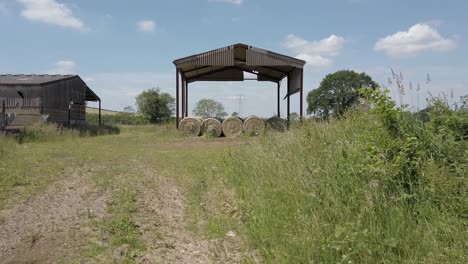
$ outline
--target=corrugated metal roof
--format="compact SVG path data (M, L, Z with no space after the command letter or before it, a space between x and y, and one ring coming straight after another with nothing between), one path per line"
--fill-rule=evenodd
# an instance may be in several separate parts
M259 81L272 81L277 82L288 76L294 69L304 69L305 61L288 56L240 43L218 49L190 56L175 60L174 63L188 82L203 81L217 81L221 80L230 81L242 81L243 77L240 74L243 70L257 75Z
M37 86L44 85L56 82L77 78L86 86L86 90L85 101L99 101L100 99L88 86L78 75L58 75L38 74L40 75L32 74L28 75L24 74L0 74L0 86Z
M0 85L41 85L52 82L69 79L79 76L75 75L38 75L34 74L30 75L20 74L2 74L0 77Z

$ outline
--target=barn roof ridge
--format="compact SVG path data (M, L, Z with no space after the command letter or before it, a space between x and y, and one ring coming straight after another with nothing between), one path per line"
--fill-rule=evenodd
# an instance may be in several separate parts
M10 86L21 85L42 85L47 84L53 82L65 80L74 78L80 76L73 74L0 74L0 85L6 85Z
M231 49L242 48L246 50L253 50L261 53L265 56L271 56L281 60L287 61L296 65L300 67L297 68L302 68L306 63L306 61L288 55L282 54L262 48L247 44L243 43L237 43L211 50L191 55L177 59L173 60L174 65L179 66L185 62L199 58L201 56L207 55L222 51L227 49L229 50Z
M86 100L91 101L99 101L100 97L91 89L89 87L79 75L73 74L0 74L0 86L9 86L13 87L22 86L42 86L62 81L70 80L76 78L82 82L86 87Z

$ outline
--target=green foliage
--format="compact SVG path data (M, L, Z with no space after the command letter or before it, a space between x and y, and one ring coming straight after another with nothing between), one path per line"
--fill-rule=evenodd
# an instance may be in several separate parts
M353 71L346 70L342 70L326 76L322 81L317 89L310 91L307 97L308 106L307 110L309 114L313 114L320 118L327 118L330 116L336 117L341 116L351 107L357 102L360 97L356 90L362 87L374 88L378 86L371 78L371 77L364 73L357 73Z
M449 134L460 140L468 140L468 109L467 96L461 98L461 104L459 108L455 111L451 109L446 101L436 98L432 99L428 107L429 111L429 116L431 120L431 127L436 132L440 134Z
M66 128L67 127L61 127L54 124L38 124L26 127L20 130L16 137L17 140L20 144L36 142L44 142L49 141L64 140L76 137L91 137L110 134L119 134L120 130L118 127L110 125L79 125Z
M216 101L212 99L202 99L197 102L196 106L193 111L193 114L200 117L205 118L213 117L222 118L227 116L229 115L225 112L224 107L221 103Z
M466 246L468 209L468 160L467 141L433 128L435 123L426 124L401 108L397 108L384 90L361 89L361 94L368 98L368 106L346 114L346 118L324 122L308 122L283 134L271 134L261 138L261 144L248 151L242 150L228 153L225 158L226 176L240 195L242 219L247 225L252 243L260 250L266 263L464 263L466 259ZM448 129L452 126L442 122L443 129Z
M174 111L174 104L175 100L170 94L166 93L162 93L159 88L153 88L143 92L136 97L136 104L138 108L139 113L143 114L149 121L151 123L160 123L165 121L169 119L172 115Z
M237 112L233 112L231 115L231 116L236 117L238 116L238 113Z
M135 113L135 109L131 106L127 106L123 108L123 112L130 113Z
M102 124L115 125L145 125L150 124L150 123L146 116L136 114L128 113L117 113L119 114L111 115L103 115L101 116L101 120ZM86 115L86 119L87 123L92 124L98 124L99 120L99 115L97 114L87 113Z

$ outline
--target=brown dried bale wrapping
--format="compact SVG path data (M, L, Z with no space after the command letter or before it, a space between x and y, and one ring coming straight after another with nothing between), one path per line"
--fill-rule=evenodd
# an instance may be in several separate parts
M204 119L202 125L201 130L202 128L202 134L207 136L214 137L216 138L221 136L222 132L223 132L222 121L221 119L213 118L206 118L208 119Z
M204 120L198 117L187 117L183 119L182 119L179 124L179 129L183 135L190 136L197 136L201 135L201 128L203 121Z
M287 121L278 117L275 116L270 118L266 121L267 127L271 128L278 131L284 132L287 128Z
M243 131L243 120L238 117L232 116L230 117L229 117L223 121L222 126L223 132L226 137L237 137L241 135Z
M262 119L256 116L251 116L244 120L243 129L244 133L246 133L250 135L258 136L259 135L264 131L265 127L265 121Z

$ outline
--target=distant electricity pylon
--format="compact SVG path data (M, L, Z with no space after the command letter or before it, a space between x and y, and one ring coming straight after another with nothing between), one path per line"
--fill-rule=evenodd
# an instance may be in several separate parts
M238 101L238 107L239 107L238 111L238 115L241 116L242 114L242 112L243 108L242 110L244 96L242 95L237 95L236 97L238 98L236 98Z

